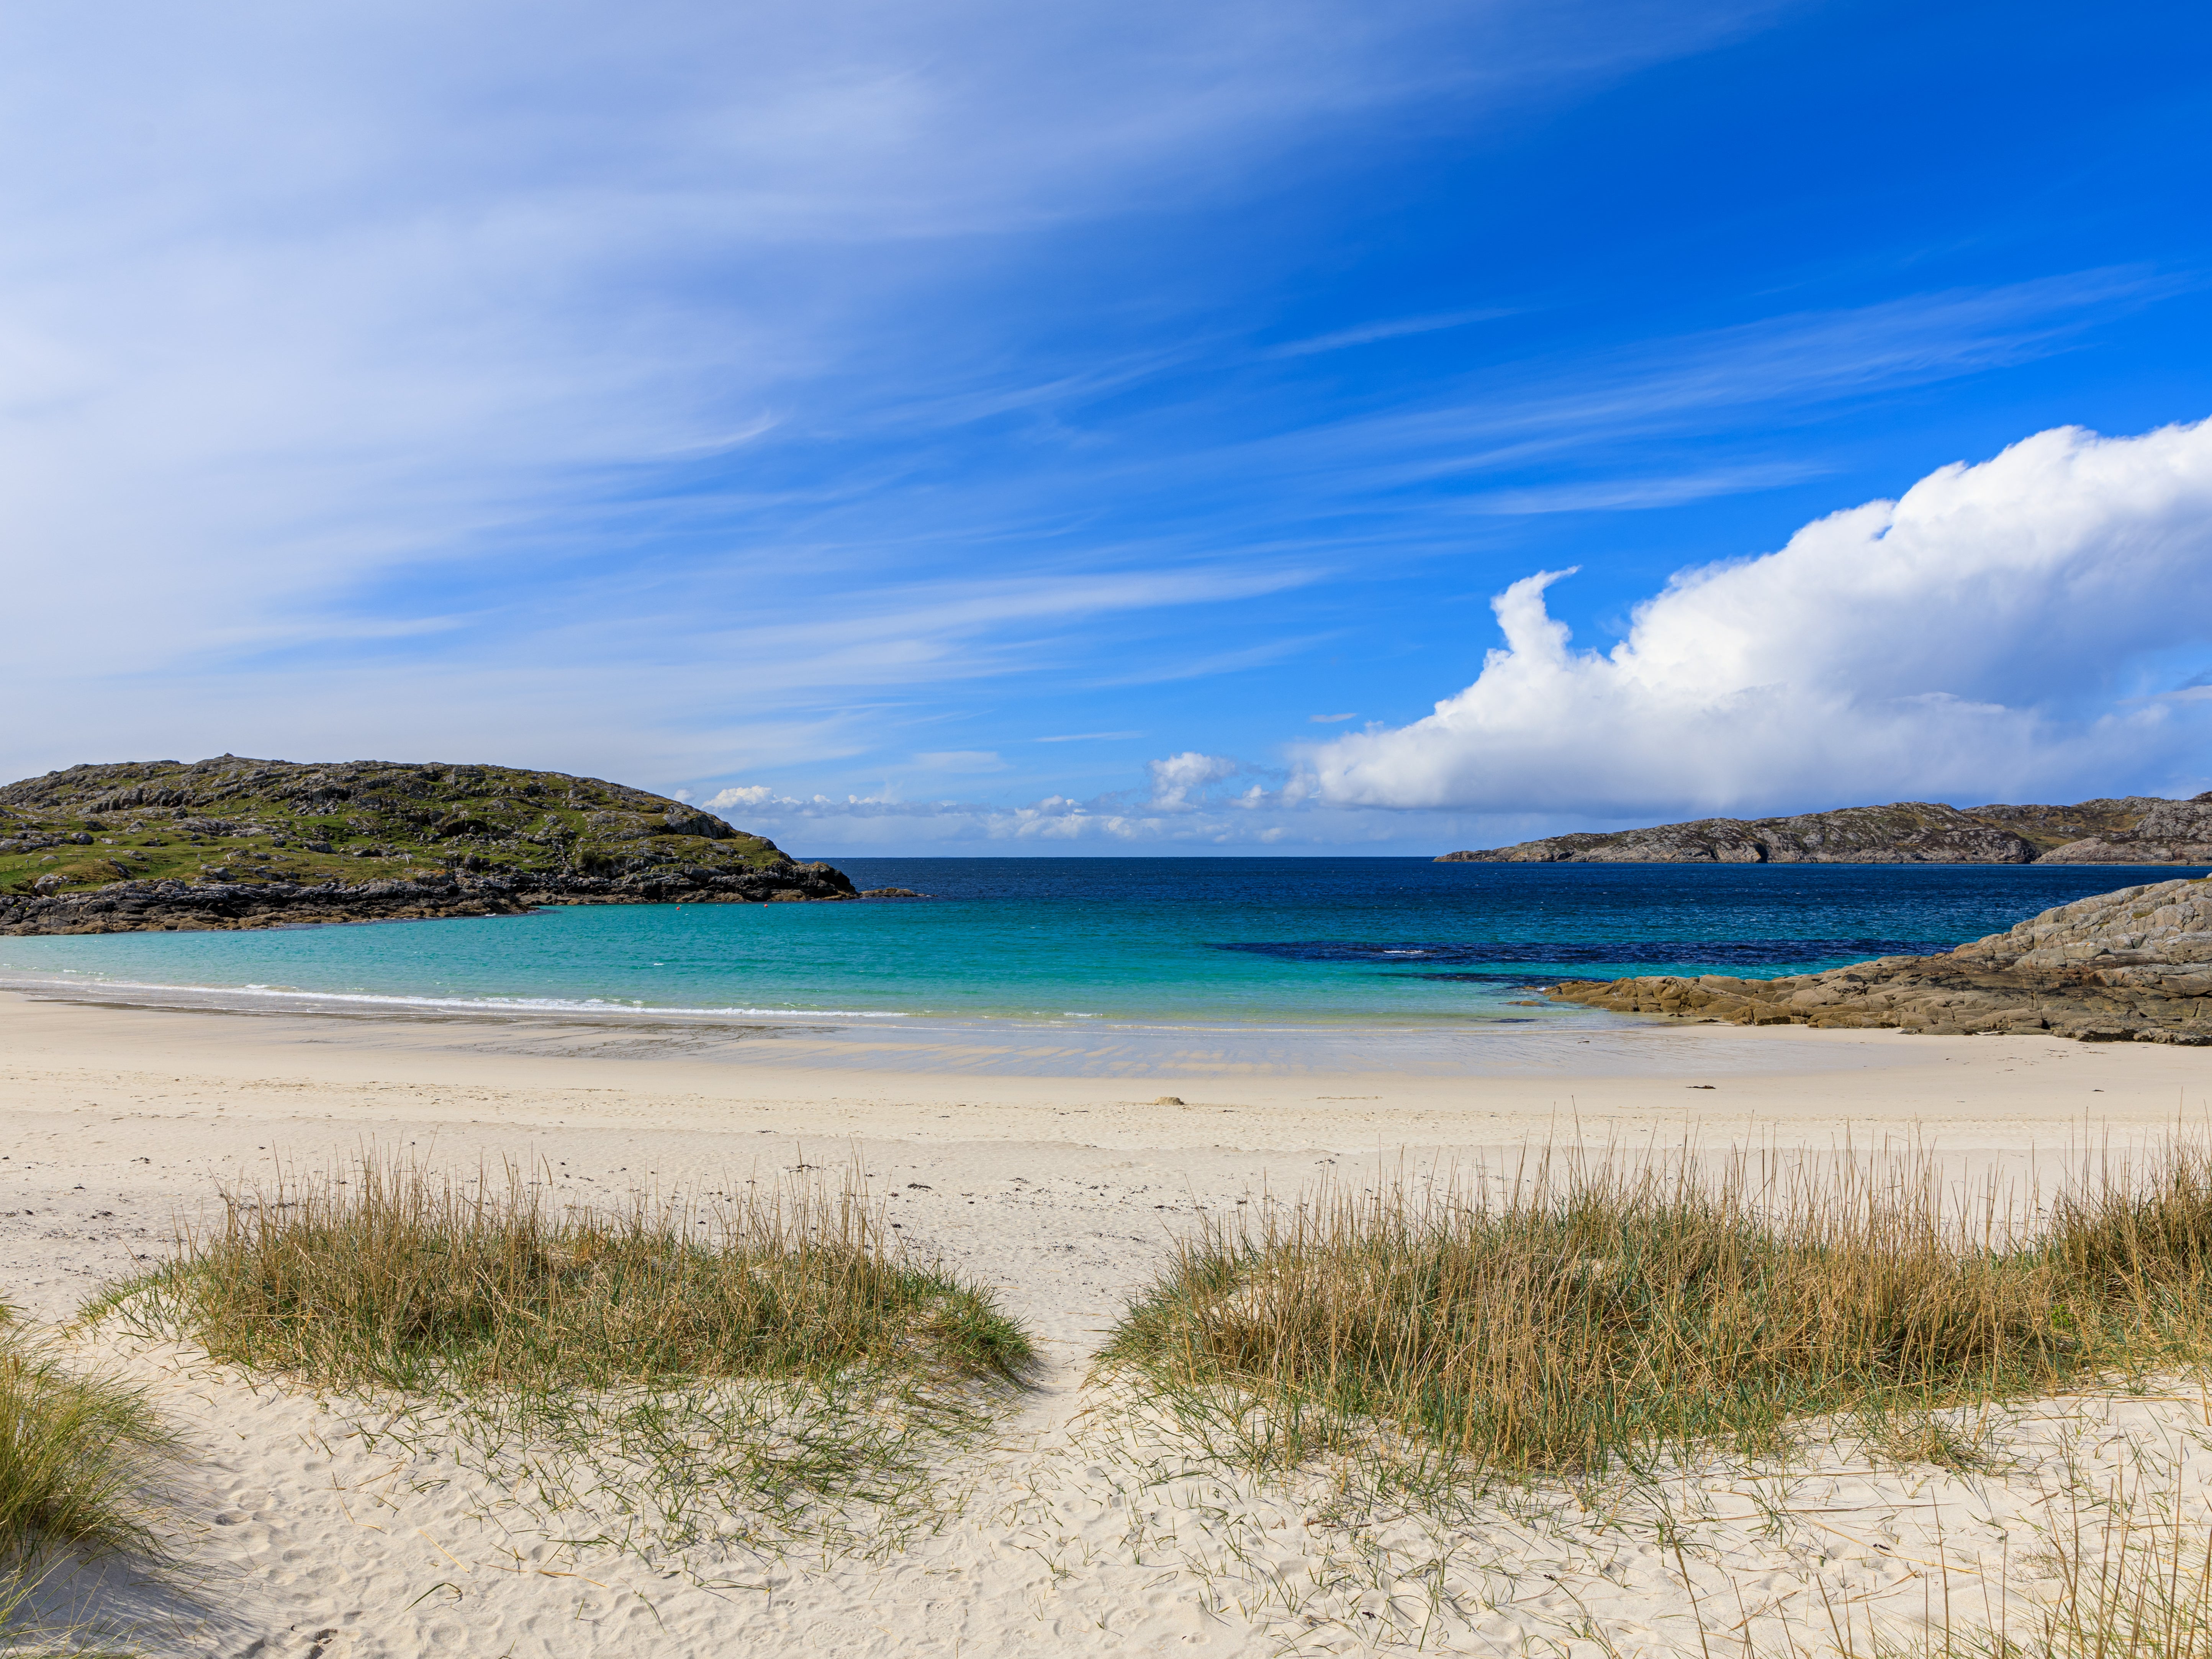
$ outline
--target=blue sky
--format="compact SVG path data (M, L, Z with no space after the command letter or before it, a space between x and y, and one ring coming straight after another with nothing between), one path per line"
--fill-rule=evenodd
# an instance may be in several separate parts
M2046 799L2212 788L2212 24L2199 8L1791 4L647 4L16 9L0 14L0 505L13 607L0 771L202 753L505 760L678 790L805 852L1432 851L1571 827L1891 799Z

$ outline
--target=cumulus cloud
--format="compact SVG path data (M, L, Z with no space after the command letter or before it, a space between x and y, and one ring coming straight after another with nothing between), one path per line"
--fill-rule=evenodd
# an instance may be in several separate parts
M1344 806L1577 812L1620 817L1921 797L1956 799L2119 793L2124 785L2202 777L2202 728L2177 699L2135 696L2158 655L2212 641L2212 421L2116 439L2069 427L2038 434L1983 464L1944 466L1894 501L1875 501L1807 525L1776 553L1682 571L1633 612L1628 635L1609 651L1577 649L1547 606L1546 588L1574 573L1542 570L1512 584L1492 602L1505 646L1489 651L1476 680L1414 723L1304 746L1290 794Z
M888 839L891 844L973 840L1006 842L1099 842L1124 844L1164 842L1220 845L1281 841L1286 832L1280 825L1250 821L1255 811L1280 805L1280 795L1256 779L1260 769L1234 758L1188 751L1148 763L1149 787L1079 799L1054 793L1019 806L959 799L913 800L890 795L791 795L761 784L726 787L702 803L710 811L779 834L832 835L849 845Z
M742 786L726 788L708 797L703 804L707 809L719 814L733 811L751 811L762 808L778 799L775 792L766 786Z
M890 834L901 845L920 841L977 838L1002 841L1104 839L1124 842L1166 838L1201 839L1213 826L1173 821L1161 814L1181 810L1182 803L1151 809L1125 795L1107 795L1084 801L1055 794L1018 807L954 799L922 801L859 795L796 797L757 785L727 787L708 798L706 807L725 817L775 828L781 835L796 825L818 835L823 825L835 822L843 840L866 842L868 825L890 823Z
M1243 769L1239 762L1226 757L1210 756L1193 750L1147 763L1152 781L1152 803L1166 811L1188 808L1193 798L1213 784L1229 780Z

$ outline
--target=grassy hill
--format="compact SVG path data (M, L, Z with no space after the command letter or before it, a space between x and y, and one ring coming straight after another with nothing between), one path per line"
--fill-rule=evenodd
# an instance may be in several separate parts
M0 787L0 892L62 896L132 881L349 886L453 872L516 878L520 887L622 888L614 896L649 897L655 877L684 873L695 887L717 877L744 877L745 896L775 896L778 878L790 877L793 896L835 896L850 885L828 866L796 865L769 840L734 830L719 818L668 798L599 780L493 765L366 762L301 763L222 756L210 760L83 765Z

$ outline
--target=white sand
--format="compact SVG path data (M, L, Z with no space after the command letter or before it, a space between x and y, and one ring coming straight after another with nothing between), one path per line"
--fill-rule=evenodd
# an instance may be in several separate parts
M1908 1617L2034 1590L2034 1541L2067 1475L2111 1468L2121 1432L2167 1447L2164 1479L2197 1503L2212 1471L2210 1413L2199 1397L2022 1407L1993 1431L2018 1455L2000 1472L1968 1480L1887 1465L1843 1442L1792 1476L1715 1466L1652 1487L1489 1500L1452 1522L1352 1514L1310 1482L1295 1490L1206 1475L1156 1482L1168 1443L1083 1376L1099 1335L1196 1212L1384 1169L1496 1162L1533 1139L1607 1145L1741 1140L1818 1147L1918 1137L1964 1169L2051 1158L2106 1135L2128 1143L2207 1111L2212 1055L2158 1046L1715 1027L1498 1034L1496 1061L1396 1071L1389 1038L1369 1039L1357 1071L1265 1066L1190 1042L1129 1052L1073 1039L1024 1076L1002 1049L900 1070L906 1050L795 1040L731 1045L550 1024L150 1011L0 996L0 1284L16 1305L51 1321L162 1249L175 1217L199 1212L216 1185L344 1155L368 1140L454 1164L541 1161L577 1192L712 1190L759 1171L859 1161L911 1242L988 1285L1042 1338L1046 1371L999 1438L946 1471L967 1501L936 1529L881 1547L669 1553L561 1544L608 1517L553 1513L434 1446L372 1444L352 1409L241 1380L185 1354L123 1354L109 1337L78 1344L148 1376L187 1431L182 1568L157 1584L107 1567L50 1585L51 1602L137 1626L136 1651L248 1656L836 1654L983 1656L1145 1652L1569 1652L1698 1653L1701 1623L1717 1651L1779 1650L1777 1619L1817 1638L1836 1603ZM1683 1525L1678 1555L1654 1517L1661 1504Z

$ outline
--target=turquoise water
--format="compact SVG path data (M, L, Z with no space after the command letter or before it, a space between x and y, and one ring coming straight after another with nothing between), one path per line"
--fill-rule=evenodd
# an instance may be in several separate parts
M2073 898L2191 872L2039 866L1446 866L1414 859L945 860L843 860L858 885L908 885L930 900L815 905L571 907L519 917L211 933L0 939L0 978L76 983L209 988L282 1003L293 994L506 1009L695 1010L704 1015L1291 1022L1527 1019L1527 987L1547 980L1656 972L1796 973L1885 954L1943 950Z

